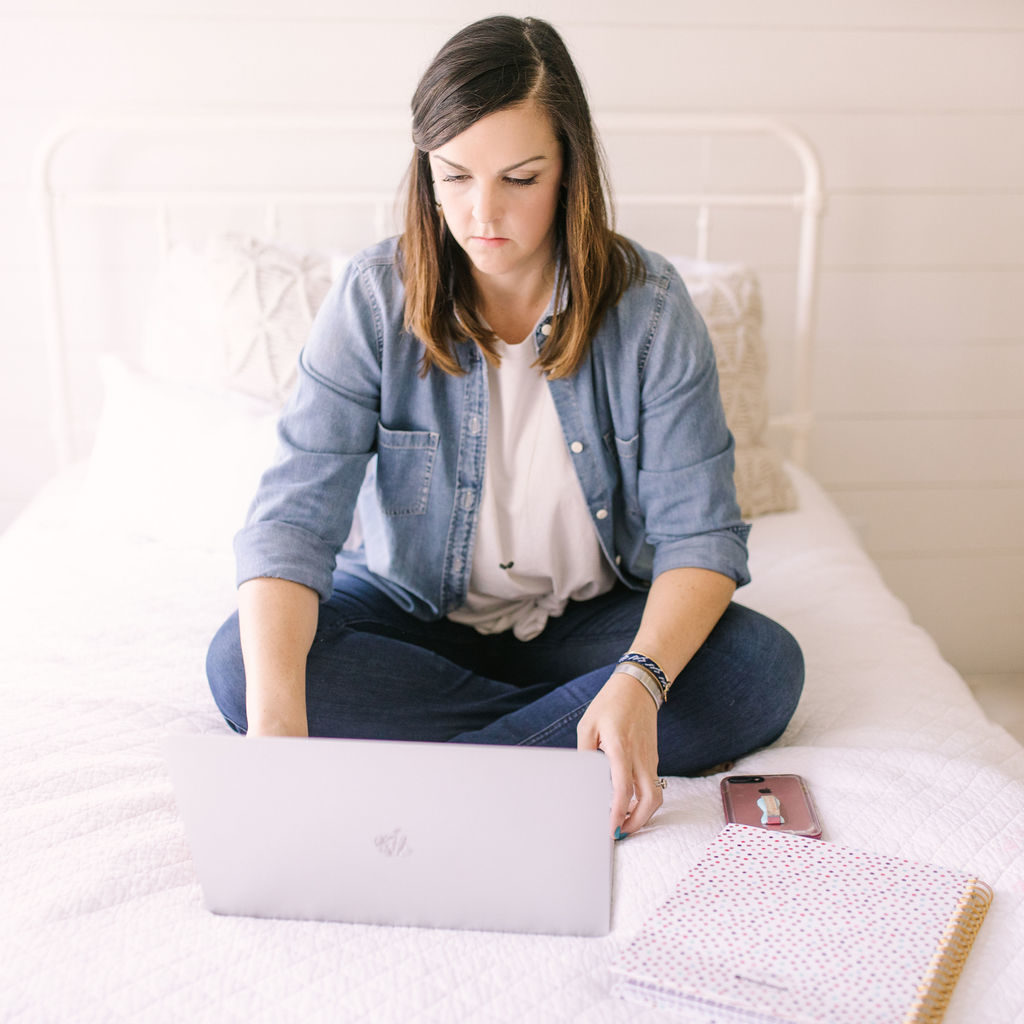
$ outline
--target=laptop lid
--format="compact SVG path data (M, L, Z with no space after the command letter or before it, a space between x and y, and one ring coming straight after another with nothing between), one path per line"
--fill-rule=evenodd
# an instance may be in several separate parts
M580 935L604 935L610 928L612 845L608 825L612 783L604 754L565 749L384 741L191 735L167 738L164 749L206 907L217 914Z

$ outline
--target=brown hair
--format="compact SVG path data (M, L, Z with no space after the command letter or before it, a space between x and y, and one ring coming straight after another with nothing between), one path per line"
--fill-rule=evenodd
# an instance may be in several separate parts
M400 243L400 260L406 292L405 326L425 344L422 373L435 366L451 374L463 373L453 349L457 338L472 337L492 362L496 338L476 312L476 294L466 255L446 228L435 205L428 155L491 113L532 100L546 113L562 149L564 185L556 214L555 242L559 271L554 290L566 300L565 310L553 319L552 331L542 347L539 363L551 377L569 376L578 369L603 318L632 282L644 279L643 263L633 246L613 230L606 194L607 178L583 86L562 39L550 24L539 19L498 16L479 21L458 32L443 46L423 76L412 99L412 138L416 147L407 176L405 227Z

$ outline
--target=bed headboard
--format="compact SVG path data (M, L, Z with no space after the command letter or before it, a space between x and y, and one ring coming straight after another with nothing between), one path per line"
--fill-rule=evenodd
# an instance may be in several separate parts
M53 439L62 465L83 451L97 404L79 396L92 356L105 349L130 350L140 330L146 287L173 241L230 228L301 246L352 252L398 230L398 188L411 151L407 115L395 113L328 114L278 113L265 116L97 116L58 125L38 151L33 178L38 205ZM790 127L769 118L679 113L604 113L595 117L607 155L618 230L667 255L747 263L757 270L762 282L771 365L772 427L785 433L790 459L805 464L812 418L812 358L820 225L824 202L820 164L808 141Z

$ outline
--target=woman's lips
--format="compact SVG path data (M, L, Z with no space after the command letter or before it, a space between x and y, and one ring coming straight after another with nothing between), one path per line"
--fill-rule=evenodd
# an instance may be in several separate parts
M495 248L499 247L507 242L508 238L497 237L472 236L471 241L485 248Z

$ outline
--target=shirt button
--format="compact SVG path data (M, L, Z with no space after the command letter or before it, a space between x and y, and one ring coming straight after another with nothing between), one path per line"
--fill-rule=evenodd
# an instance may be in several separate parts
M480 416L476 415L472 415L469 420L469 431L472 436L478 436L482 431L482 420Z
M457 573L462 571L463 565L463 561L460 556L456 556L452 562L452 567L453 571Z
M607 509L602 508L596 511L595 515L598 520L603 520L608 517L608 513Z
M473 491L468 489L463 492L461 499L461 504L464 510L470 510L474 507L475 501L475 495Z
M584 449L584 445L579 441L573 441L570 446L570 450L575 454L581 453Z
M617 565L621 565L622 558L621 555L616 555L615 558L615 564Z
M547 336L551 335L552 327L550 322L546 322L541 325L540 330L542 335Z

